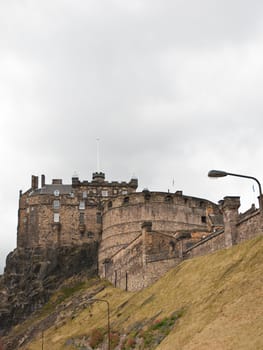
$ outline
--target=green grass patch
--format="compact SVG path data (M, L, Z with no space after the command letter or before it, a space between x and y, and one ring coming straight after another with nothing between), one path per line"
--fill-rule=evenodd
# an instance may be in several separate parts
M259 237L233 247L204 256L184 261L177 267L171 270L153 285L141 291L134 293L127 292L108 286L95 297L107 300L110 305L110 319L112 332L118 332L120 336L118 347L122 350L143 349L169 350L174 349L187 350L212 349L263 350L262 330L263 290L262 277L263 255L263 237ZM59 350L64 350L66 339L80 339L85 335L88 341L92 329L107 329L107 309L105 303L94 303L91 318L87 309L80 311L73 320L69 320L58 329L51 327L45 334L46 349ZM36 337L35 341L27 345L27 350L39 350L41 346L41 339ZM102 346L106 346L107 336L105 332ZM90 290L84 288L83 293L90 294ZM73 290L61 294L69 295Z

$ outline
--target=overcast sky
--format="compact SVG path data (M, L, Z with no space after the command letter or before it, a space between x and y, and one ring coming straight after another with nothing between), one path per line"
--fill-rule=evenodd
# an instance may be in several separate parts
M92 172L96 171L96 138L100 138L100 165L108 180L128 180L135 175L139 181L139 191L146 187L151 190L170 191L183 190L184 194L205 198L216 202L227 195L240 195L242 203L241 211L248 209L253 202L257 204L258 187L249 180L230 177L214 180L207 178L207 171L214 168L255 176L263 182L263 166L260 161L263 151L263 101L263 2L259 0L126 0L45 0L1 0L0 5L0 143L1 171L0 210L0 273L4 267L6 255L16 247L18 196L20 188L24 191L30 187L31 175L45 174L48 184L54 178L63 178L64 183L70 183L73 173L77 172L81 180L90 180Z

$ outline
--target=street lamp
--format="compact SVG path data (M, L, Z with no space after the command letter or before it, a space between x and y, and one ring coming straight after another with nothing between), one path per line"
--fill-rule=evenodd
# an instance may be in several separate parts
M229 176L233 176L238 177L251 179L257 182L259 189L259 202L261 213L261 215L263 215L262 208L263 210L262 201L262 190L260 182L254 177L246 175L237 174L219 170L210 170L208 173L208 177L213 177L213 178Z
M105 302L107 305L107 324L108 340L108 350L110 350L110 311L109 302L106 300L104 299L92 298L87 301L91 304L95 302Z
M42 350L44 350L44 331L43 329L41 334L42 340ZM0 350L1 350L1 349L0 348Z

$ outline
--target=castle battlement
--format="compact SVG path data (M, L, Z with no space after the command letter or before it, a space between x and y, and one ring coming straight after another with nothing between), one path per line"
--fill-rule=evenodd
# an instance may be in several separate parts
M104 213L115 208L125 207L134 205L138 205L139 203L144 204L149 203L147 204L157 203L161 205L162 203L174 205L191 208L204 208L212 212L216 210L217 214L219 212L218 205L206 199L183 195L182 191L178 191L174 193L168 192L159 192L153 191L145 190L141 192L135 192L127 194L122 194L104 203Z

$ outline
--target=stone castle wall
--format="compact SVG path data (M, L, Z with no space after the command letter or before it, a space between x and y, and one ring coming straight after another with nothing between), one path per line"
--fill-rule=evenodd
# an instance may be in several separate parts
M193 257L205 255L213 252L225 248L225 240L224 231L222 230L220 231L212 234L197 243L184 251L184 258L193 258Z
M180 245L176 238L167 235L160 232L152 231L152 222L144 222L141 229L141 233L126 248L122 248L111 257L111 259L104 261L103 268L103 277L109 280L116 287L131 291L139 290L153 283L171 268L178 264L181 259L180 256Z
M211 234L188 249L184 250L184 258L192 258L198 256L205 255L221 249L227 248L233 245L263 234L262 223L262 214L258 208L257 210L254 206L243 214L238 214L238 210L240 203L239 197L225 197L224 201L222 201L221 206L224 212L224 229Z
M260 210L256 210L243 217L241 217L237 224L237 243L239 243L245 240L252 238L261 234L262 234L262 224L261 226L262 220Z

